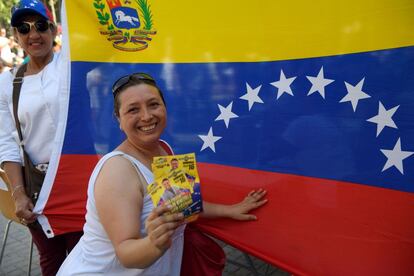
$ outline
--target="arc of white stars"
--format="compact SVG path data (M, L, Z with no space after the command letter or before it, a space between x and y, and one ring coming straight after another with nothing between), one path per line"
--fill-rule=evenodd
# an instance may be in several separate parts
M401 142L399 137L393 149L391 150L381 149L381 151L387 158L387 160L382 170L382 172L394 166L400 171L400 173L404 175L403 164L403 160L409 157L414 154L414 152L406 151L402 151L401 148Z
M379 150L386 156L387 160L382 170L382 172L392 167L396 167L401 174L404 174L403 165L403 160L413 155L414 152L401 150L401 139L399 138L392 150L384 149ZM385 108L380 101L377 115L366 120L377 124L377 137L386 126L396 128L397 127L392 117L399 107L399 105L387 110ZM348 93L340 100L340 103L346 102L350 102L355 113L359 100L372 97L366 93L362 89L365 79L363 78L354 86L344 81ZM325 87L336 80L326 79L324 76L323 65L316 77L306 76L312 84L312 86L307 95L317 92L325 99ZM277 99L285 93L294 96L290 86L297 77L286 78L282 69L279 80L270 84L278 88ZM247 92L239 98L247 101L249 112L255 103L264 103L258 95L262 85L253 89L246 81L246 86ZM218 136L214 136L212 127L211 126L207 135L198 135L203 142L200 152L209 147L215 153L215 143L223 137ZM230 119L240 117L232 111L232 101L228 106L224 107L218 104L220 110L220 114L214 121L223 120L227 129L229 125Z
M378 115L375 116L366 120L369 122L376 123L377 125L377 131L376 136L378 137L379 135L386 126L393 128L398 128L395 123L392 117L395 113L399 107L399 105L392 108L388 110L385 109L383 105L380 100L378 111Z
M229 102L231 103L226 107L224 107L219 104L218 105L218 106L220 110L220 115L214 121L223 120L226 126L226 128L228 128L230 120L230 119L239 117L238 115L232 112L232 106L233 102Z
M319 92L323 99L325 99L325 86L329 85L331 83L335 81L331 79L325 79L324 76L323 66L322 66L317 76L318 77L306 76L308 80L312 83L312 86L307 94L308 96L316 92Z
M215 151L215 143L223 137L215 136L214 137L213 131L211 126L207 135L198 135L203 142L203 143L202 147L200 151L202 151L207 148L210 148L214 153Z
M248 107L249 111L250 111L254 103L264 103L260 97L258 95L262 85L259 86L253 89L250 86L246 81L246 87L247 91L248 92L239 98L248 101Z
M277 97L278 100L284 93L290 94L289 95L293 96L293 93L290 87L290 86L296 78L296 75L295 77L287 78L286 77L282 69L280 73L280 77L279 81L277 81L270 83L273 86L278 88Z
M352 86L352 85L346 82L345 83L347 91L347 95L344 96L340 101L340 103L347 102L351 102L353 109L354 113L355 112L359 101L360 100L372 97L361 90L364 82L364 77L356 86Z

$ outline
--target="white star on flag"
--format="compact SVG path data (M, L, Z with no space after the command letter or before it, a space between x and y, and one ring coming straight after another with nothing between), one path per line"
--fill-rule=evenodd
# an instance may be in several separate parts
M249 111L250 111L254 103L264 103L260 97L258 95L262 85L259 86L254 89L253 90L247 82L246 81L246 85L247 93L240 97L240 99L242 99L248 101L248 103Z
M213 135L213 131L211 126L207 135L198 135L203 141L203 145L200 151L202 151L207 148L210 148L214 153L215 151L215 142L216 142L222 138L223 137L215 136Z
M410 156L414 154L414 152L406 151L402 151L401 149L401 145L400 138L399 138L396 143L393 149L389 150L381 149L381 151L387 158L387 160L382 170L382 172L393 166L394 166L399 170L401 174L404 174L403 169L403 165L402 161Z
M224 107L219 104L218 105L218 106L220 110L220 114L215 120L215 121L222 120L225 122L226 128L228 128L230 119L239 117L234 113L232 111L232 103L234 102L232 102L226 107Z
M34 7L35 5L35 3L30 3L30 6Z
M384 128L386 126L393 128L398 128L395 123L392 117L399 107L399 105L392 108L388 110L386 110L381 102L379 102L379 106L378 115L375 116L367 120L367 121L378 124L377 125L377 132L376 136L378 137L381 132Z
M309 96L315 92L319 92L319 93L325 100L325 86L326 86L333 82L335 80L329 79L325 79L324 76L323 66L322 66L317 76L318 77L306 76L308 80L312 83L312 86L307 95Z
M362 87L364 82L364 77L356 86L352 86L352 85L346 82L345 81L346 88L348 92L340 101L340 103L350 101L352 105L354 113L356 111L357 105L359 100L369 98L371 96L362 91Z
M280 77L279 81L272 82L271 85L278 88L277 97L278 100L282 94L283 95L285 93L289 94L293 96L293 93L290 87L290 86L296 78L297 77L286 78L282 69L280 73Z

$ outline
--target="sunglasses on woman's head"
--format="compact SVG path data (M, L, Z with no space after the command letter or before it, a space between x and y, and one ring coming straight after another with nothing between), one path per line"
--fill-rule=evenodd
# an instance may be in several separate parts
M49 28L50 26L50 22L46 20L42 19L39 20L35 22L26 22L24 21L19 24L16 28L19 33L22 34L28 34L31 30L32 27L34 27L37 32L41 32L42 33L46 32Z
M142 80L151 82L155 84L156 83L154 79L149 75L145 73L132 73L134 74L127 75L120 78L115 82L112 88L112 91L114 98L119 91L119 90L132 80Z

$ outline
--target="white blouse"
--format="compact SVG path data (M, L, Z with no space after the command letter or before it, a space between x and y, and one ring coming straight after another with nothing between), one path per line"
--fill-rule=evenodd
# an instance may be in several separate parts
M129 269L122 266L116 255L114 247L105 230L100 220L97 210L94 192L95 188L96 180L105 162L113 156L122 156L130 160L134 165L136 169L140 171L148 183L153 183L153 173L135 158L120 151L115 151L107 154L100 159L93 172L89 181L88 190L86 221L84 228L84 234L78 243L65 260L56 276L98 275L119 276L179 276L180 272L183 250L185 224L176 229L172 239L172 246L156 261L152 265L145 269ZM145 228L145 222L154 207L151 199L144 189L143 207L140 219L140 223L141 227L140 232L144 238L147 234Z
M40 72L34 75L25 76L21 90L18 109L18 115L24 140L25 149L34 164L48 163L54 146L54 140L57 128L59 113L59 102L58 97L60 76L58 73L61 59L59 54L55 54L52 61ZM13 72L10 71L0 74L0 164L6 161L18 162L22 163L22 157L19 146L19 139L14 120L12 96L13 94L13 81L14 77Z

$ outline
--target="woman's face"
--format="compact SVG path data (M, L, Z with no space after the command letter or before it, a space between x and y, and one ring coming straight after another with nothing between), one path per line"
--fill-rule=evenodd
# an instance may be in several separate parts
M18 43L25 51L29 55L34 58L40 58L45 57L53 53L53 41L56 35L56 28L52 28L50 27L44 32L37 31L33 24L28 34L20 34L15 27L14 34ZM39 20L43 20L43 18L38 15L29 15L24 17L21 21L27 22L34 23Z
M166 126L167 116L166 109L158 92L157 88L147 84L141 84L129 87L120 93L119 98L120 107L119 110L119 120L121 128L125 133L128 139L136 146L144 147L147 145L153 145L153 143L157 143L162 133Z

